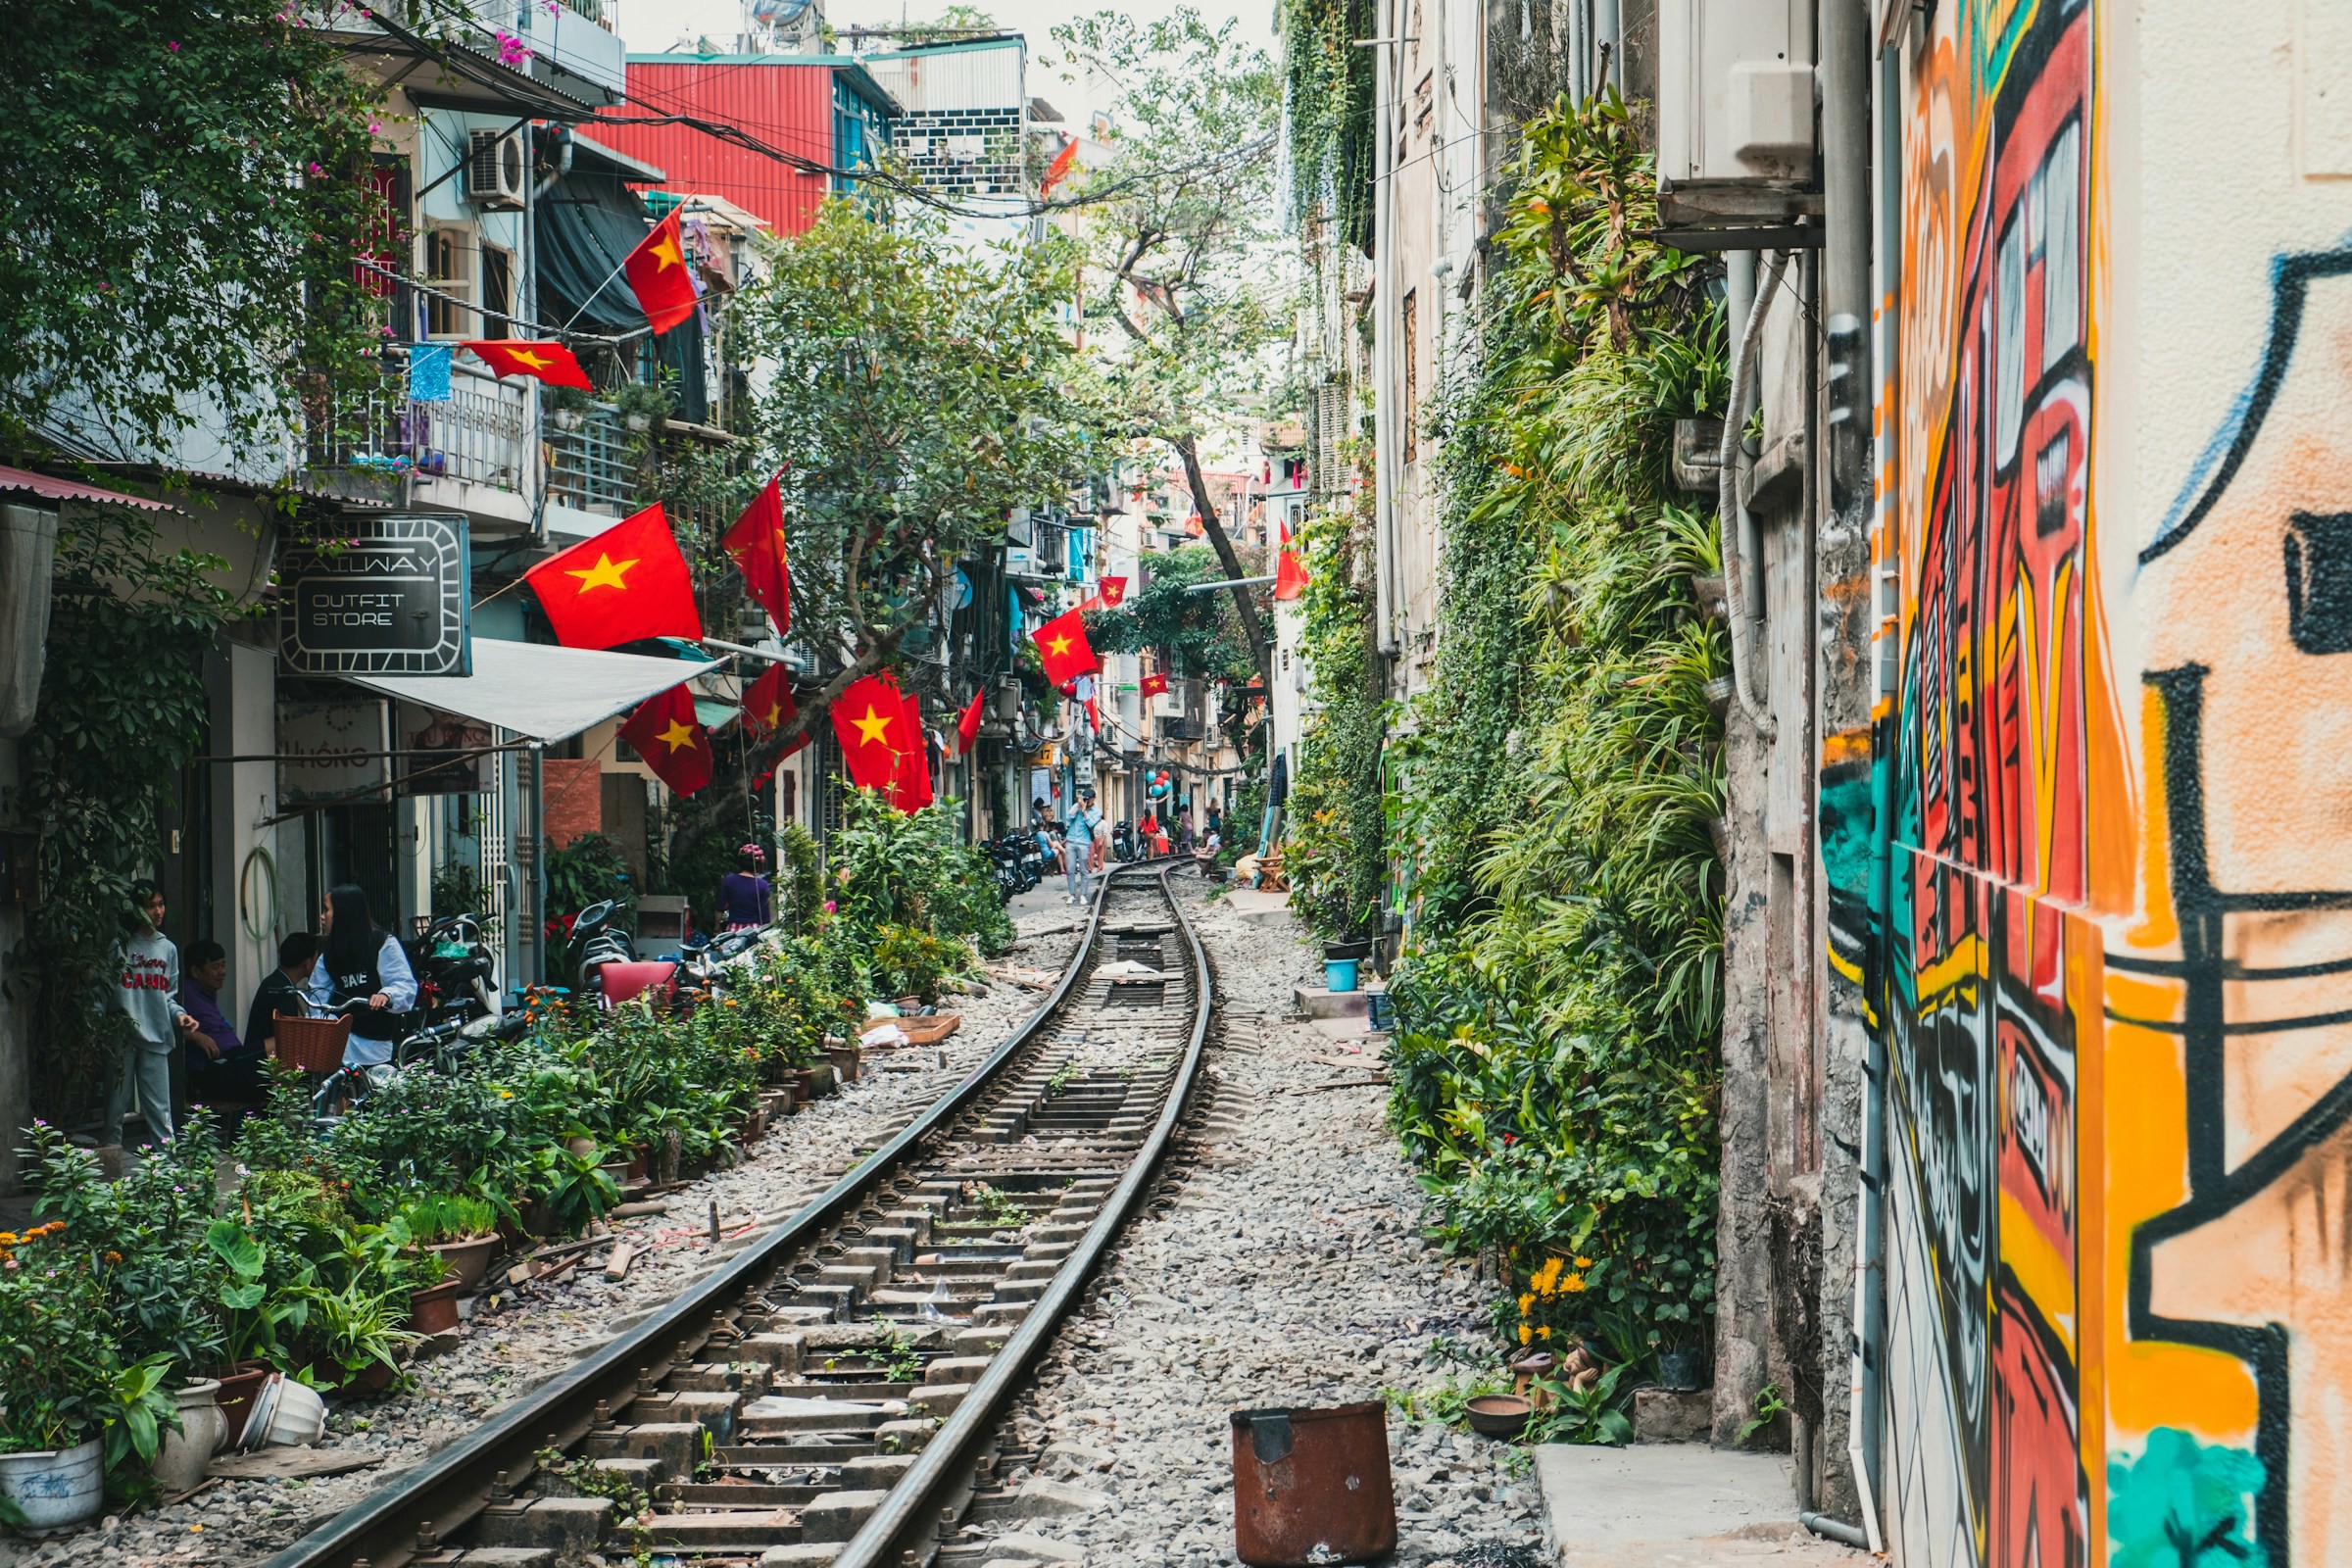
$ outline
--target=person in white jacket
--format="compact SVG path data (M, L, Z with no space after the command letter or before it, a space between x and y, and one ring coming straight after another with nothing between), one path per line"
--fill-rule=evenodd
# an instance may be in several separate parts
M111 1081L101 1126L101 1144L118 1146L135 1094L139 1113L158 1143L171 1143L174 1137L171 1065L178 1040L196 1025L177 1003L181 962L175 945L162 933L167 904L157 884L144 878L131 885L132 911L123 920L124 932L115 952L114 977L107 993L105 1011L127 1018L136 1036L122 1054Z
M355 1024L344 1054L345 1067L380 1064L391 1060L394 1044L394 1015L414 1008L418 987L399 941L374 924L366 892L353 883L332 887L320 914L321 951L304 991L315 1006L332 1010L354 1001L365 1004L352 1010Z

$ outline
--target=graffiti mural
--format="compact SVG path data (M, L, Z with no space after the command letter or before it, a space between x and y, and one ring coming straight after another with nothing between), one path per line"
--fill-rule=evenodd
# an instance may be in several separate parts
M2091 404L2085 278L2092 22L2088 4L1950 7L1919 63L1907 143L1901 424L1905 461L1904 658L1899 705L1884 740L1896 767L1896 867L1887 984L1888 1078L1886 1525L1898 1562L1964 1568L2081 1568L2093 1560L2092 1475L2084 1461L2082 1273L2097 1266L2082 1236L2081 1135L2088 1115L2079 1058L2101 1037L2101 929L2079 912L2087 890L2086 504Z
M1902 573L1900 687L1870 742L1893 772L1894 853L1883 1009L1889 1069L1884 1520L1898 1563L1945 1568L2303 1568L2352 1562L2352 247L2279 245L2267 277L2197 280L2261 331L2242 364L2215 368L2241 389L2171 502L2106 523L2131 545L2102 555L2091 475L2101 339L2096 0L1964 0L1935 9L1907 61L1900 276L1884 544Z
M2133 1339L2210 1348L2240 1362L2257 1392L2251 1465L2239 1460L2254 1542L2273 1565L2352 1562L2352 1512L2342 1505L2352 1453L2352 1284L2347 1284L2343 1206L2352 1194L2352 846L2340 828L2352 811L2352 251L2285 257L2275 270L2270 339L2241 411L2159 536L2142 552L2140 591L2161 613L2147 668L2163 780L2167 881L2179 956L2130 959L2140 973L2177 981L2178 1007L2118 1016L2135 1028L2177 1037L2185 1089L2181 1133L2186 1180L2178 1203L2135 1228L2129 1266L2129 1328Z

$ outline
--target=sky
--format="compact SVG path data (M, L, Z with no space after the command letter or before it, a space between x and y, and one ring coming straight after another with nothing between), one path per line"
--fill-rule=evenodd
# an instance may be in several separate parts
M1030 64L1029 92L1050 102L1072 122L1108 104L1090 100L1100 96L1062 82L1058 69L1040 69L1039 55L1057 56L1050 32L1054 24L1101 9L1117 9L1145 23L1175 11L1177 0L965 0L994 18L1000 26L1022 31L1028 39ZM731 50L743 24L738 0L609 0L608 7L631 52L662 52L684 36L706 36L721 50ZM828 23L840 31L855 25L884 25L932 18L945 8L946 0L819 0ZM1275 0L1192 0L1212 24L1239 16L1244 34L1271 48Z

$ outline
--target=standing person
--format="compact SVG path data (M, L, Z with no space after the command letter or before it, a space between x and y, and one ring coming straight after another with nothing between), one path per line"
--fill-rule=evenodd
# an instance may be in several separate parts
M161 932L168 906L159 886L143 878L131 886L132 910L123 918L124 932L115 952L115 979L107 994L105 1012L127 1018L133 1036L118 1062L104 1108L100 1140L103 1145L122 1145L123 1124L135 1093L140 1115L157 1143L170 1144L173 1139L171 1058L178 1038L195 1028L195 1021L174 1002L181 976L178 949Z
M342 884L331 889L321 912L322 951L304 990L309 1001L318 1007L335 1009L352 1001L366 1004L353 1011L354 1025L344 1055L345 1067L382 1064L391 1061L394 1045L393 1014L407 1011L415 1006L418 987L398 940L374 924L366 892L355 884Z
M772 888L763 872L765 854L757 844L746 844L738 848L736 870L722 876L716 912L721 931L734 931L764 926L772 921Z
M1221 809L1217 805L1212 803L1208 808L1206 830L1208 834L1221 840L1223 835L1223 825Z
M1102 817L1096 808L1094 791L1090 786L1081 790L1078 801L1067 814L1064 827L1066 848L1065 878L1069 902L1075 905L1087 905L1092 901L1094 861Z
M245 1044L267 1056L275 1057L276 1017L281 1014L293 1017L307 1016L308 1011L303 987L316 964L320 945L315 933L297 930L280 939L277 951L278 967L263 980L250 1006L243 1036Z
M208 939L191 943L179 995L181 1006L195 1022L185 1039L187 1095L190 1102L223 1107L222 1138L233 1138L247 1107L260 1103L266 1095L260 1066L264 1048L242 1040L220 1008L219 997L227 980L227 956L221 944Z

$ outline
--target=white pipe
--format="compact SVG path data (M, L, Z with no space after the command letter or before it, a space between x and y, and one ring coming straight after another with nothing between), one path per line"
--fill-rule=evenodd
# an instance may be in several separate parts
M1768 707L1751 683L1755 665L1748 642L1747 592L1740 550L1739 461L1744 453L1740 436L1747 417L1747 390L1764 322L1788 263L1787 252L1766 253L1756 296L1739 339L1732 364L1730 397L1719 453L1718 515L1729 619L1735 692L1740 707L1765 742L1775 738L1776 724Z

